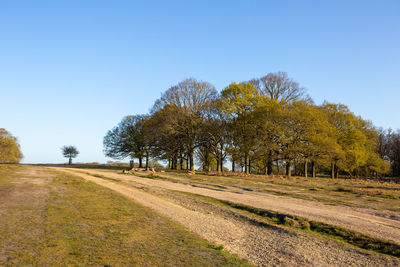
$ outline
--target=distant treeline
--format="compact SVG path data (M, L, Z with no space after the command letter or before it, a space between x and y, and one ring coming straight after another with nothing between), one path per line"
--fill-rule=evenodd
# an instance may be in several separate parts
M400 132L379 130L372 123L354 115L346 105L325 102L319 106L315 104L300 85L283 72L277 72L246 82L229 84L220 94L211 83L191 79L187 79L168 89L155 103L149 114L127 116L104 137L104 152L106 156L116 159L129 158L138 158L141 168L145 159L147 167L150 159L167 160L169 169L183 169L194 170L195 157L203 170L224 171L224 163L228 161L232 164L232 171L242 171L246 173L277 174L283 173L290 176L294 170L296 175L314 176L318 173L324 172L336 178L339 174L354 176L377 176L388 175L399 176Z

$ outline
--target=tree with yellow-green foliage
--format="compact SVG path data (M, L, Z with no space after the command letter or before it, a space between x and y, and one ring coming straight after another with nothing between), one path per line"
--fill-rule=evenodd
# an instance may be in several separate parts
M328 118L321 108L310 104L304 101L294 101L286 107L283 120L284 134L281 142L283 157L287 161L286 175L291 176L291 163L295 160L303 163L305 177L308 177L308 164L312 163L312 176L315 177L316 173L316 164L321 162L321 159L341 153L339 145L337 143L334 127L329 121Z
M17 138L15 137L5 129L4 128L0 128L0 163L2 162L13 163L17 163L21 160L23 156L20 149Z
M379 173L383 173L387 172L387 164L379 156L377 152L377 130L369 123L354 115L347 106L340 104L334 104L326 102L322 106L329 118L330 122L334 125L337 138L337 142L340 146L343 152L343 156L338 158L336 154L331 158L332 162L332 177L337 177L339 170L341 170L351 175L357 175L357 171L363 169L372 170Z
M219 106L228 121L230 130L232 134L232 141L234 146L238 147L239 153L243 156L246 175L250 173L250 159L257 147L257 131L255 125L255 111L261 103L262 99L258 91L252 83L240 83L242 84L232 83L221 92L221 96L219 102Z
M283 114L285 107L282 102L270 98L264 95L262 99L254 111L254 117L255 127L257 134L257 150L256 148L253 161L260 171L266 174L272 174L273 168L273 162L277 160L281 155L280 145L284 134L283 121Z

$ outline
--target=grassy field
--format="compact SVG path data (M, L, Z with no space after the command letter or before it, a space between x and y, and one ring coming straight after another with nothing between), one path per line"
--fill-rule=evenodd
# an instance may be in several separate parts
M209 243L170 220L121 196L115 192L79 178L45 170L31 172L32 167L24 166L0 166L0 265L12 265L57 266L61 265L82 266L90 265L101 266L119 266L124 265L143 266L178 265L201 266L249 266L247 262L225 252L222 248Z

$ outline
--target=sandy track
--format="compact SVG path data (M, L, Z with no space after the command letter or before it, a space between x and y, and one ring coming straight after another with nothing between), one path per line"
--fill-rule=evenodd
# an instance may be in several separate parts
M82 170L72 169L68 170L75 172L85 172L93 174L103 175L107 177L116 178L127 181L133 181L144 185L199 194L223 200L226 200L251 206L304 217L326 223L335 225L339 225L357 232L385 240L389 240L400 244L400 223L398 216L391 219L390 216L384 217L376 215L375 211L368 209L364 209L341 206L333 206L318 202L282 196L278 196L264 193L251 192L242 190L235 190L238 192L234 192L227 190L217 190L160 180L142 178L130 175L125 175L107 171L86 169Z
M118 178L148 187L158 187L189 192L192 188L194 193L205 192L196 190L207 190L209 194L222 192L189 186L162 181L115 174L94 170L81 170L61 168L57 169L83 178L116 191L135 201L160 213L178 222L212 242L223 245L229 251L247 259L256 264L262 266L280 265L287 266L336 266L340 265L353 266L395 266L400 264L399 260L391 257L373 253L369 254L346 245L305 234L287 231L277 227L266 227L228 218L207 212L202 212L195 209L189 209L178 204L145 192L128 185L99 178L84 173L100 174L110 177ZM227 193L242 197L244 195L228 192L221 193Z

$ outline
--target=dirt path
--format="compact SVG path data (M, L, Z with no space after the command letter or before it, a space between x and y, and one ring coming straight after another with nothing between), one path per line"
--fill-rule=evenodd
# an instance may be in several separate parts
M21 266L18 257L18 252L24 250L32 244L39 244L44 236L44 231L37 226L43 223L46 204L46 200L49 198L50 190L46 185L50 183L53 178L53 174L49 173L47 169L27 166L16 172L9 178L10 182L3 186L0 186L0 266Z
M362 251L336 242L301 233L288 231L278 227L267 227L226 217L220 215L188 208L138 189L123 183L119 183L85 174L85 172L117 178L147 187L158 187L189 192L190 188L195 193L211 194L216 193L225 193L229 196L237 195L242 197L245 195L207 189L188 186L163 181L147 179L94 170L81 170L61 168L56 169L73 174L116 191L135 201L160 213L178 222L212 242L223 245L229 251L247 259L256 264L262 266L280 265L287 266L335 266L339 265L354 266L395 266L400 264L399 260L391 257Z
M304 217L326 223L335 225L339 225L357 232L385 240L389 240L400 244L400 224L399 217L383 217L381 213L377 214L375 210L355 208L343 206L334 206L312 201L263 193L252 192L241 190L231 191L227 190L208 188L154 179L150 179L142 178L131 175L125 175L107 171L84 169L86 170L68 169L74 172L85 172L128 181L133 181L144 185L199 194L223 200L226 200L251 206Z

